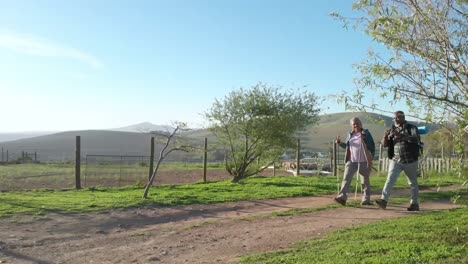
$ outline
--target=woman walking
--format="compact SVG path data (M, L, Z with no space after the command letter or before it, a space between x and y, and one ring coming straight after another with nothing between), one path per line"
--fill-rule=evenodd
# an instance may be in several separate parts
M342 180L341 189L337 197L333 198L336 202L342 205L346 205L347 197L347 193L354 174L359 171L362 190L362 198L361 205L372 205L370 198L370 180L369 178L371 170L373 157L375 153L375 144L372 136L368 129L363 129L362 124L359 118L355 117L350 120L350 122L352 129L349 133L346 143L341 142L339 135L335 142L343 148L346 148L345 163L344 175Z

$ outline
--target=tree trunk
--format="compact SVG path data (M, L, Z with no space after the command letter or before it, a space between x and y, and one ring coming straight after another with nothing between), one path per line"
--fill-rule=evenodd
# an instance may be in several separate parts
M151 177L146 185L144 190L143 199L147 199L150 187L152 186L154 180L161 162L161 159L160 159L157 164L156 167L153 172L151 176Z
M231 182L233 183L237 183L241 180L245 178L245 176L241 175L234 175L234 176Z

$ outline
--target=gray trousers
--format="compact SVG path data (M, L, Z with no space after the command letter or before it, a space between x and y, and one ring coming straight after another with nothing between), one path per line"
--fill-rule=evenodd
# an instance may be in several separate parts
M410 185L411 193L410 204L418 204L418 196L419 188L417 180L418 161L411 163L406 164L400 163L390 160L389 164L388 173L387 179L383 189L381 199L388 201L389 197L390 197L391 191L401 172L404 171L407 177L408 183Z
M362 201L370 201L370 181L369 177L371 168L368 167L367 162L354 162L348 161L345 165L344 176L342 182L340 191L338 197L342 198L347 201L347 194L349 187L352 182L352 178L359 168L360 179L362 191Z

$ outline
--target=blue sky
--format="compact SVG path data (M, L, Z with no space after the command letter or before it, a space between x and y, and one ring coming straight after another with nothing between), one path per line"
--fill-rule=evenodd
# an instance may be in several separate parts
M193 128L206 125L201 114L210 108L215 99L222 99L231 91L242 87L247 88L259 82L290 88L305 86L319 96L325 96L354 88L353 79L357 75L351 65L364 59L367 49L376 45L364 33L345 29L327 14L335 11L350 15L352 1L334 0L319 1L295 0L168 0L164 1L72 0L0 0L0 86L2 117L0 132L25 131L55 131L116 128L143 122L150 122L161 125L176 121L188 122ZM330 100L321 105L324 113L343 112L345 107Z

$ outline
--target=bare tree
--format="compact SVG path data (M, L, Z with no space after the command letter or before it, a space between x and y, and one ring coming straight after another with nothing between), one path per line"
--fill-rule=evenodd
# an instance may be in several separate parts
M158 137L158 141L164 145L160 151L158 160L151 176L148 182L145 187L143 197L145 200L148 196L149 190L152 185L162 161L171 153L175 151L182 151L186 152L193 151L195 148L189 145L184 145L179 142L180 138L179 136L181 132L188 131L187 124L182 122L175 122L175 129L171 132L156 131L150 132Z

